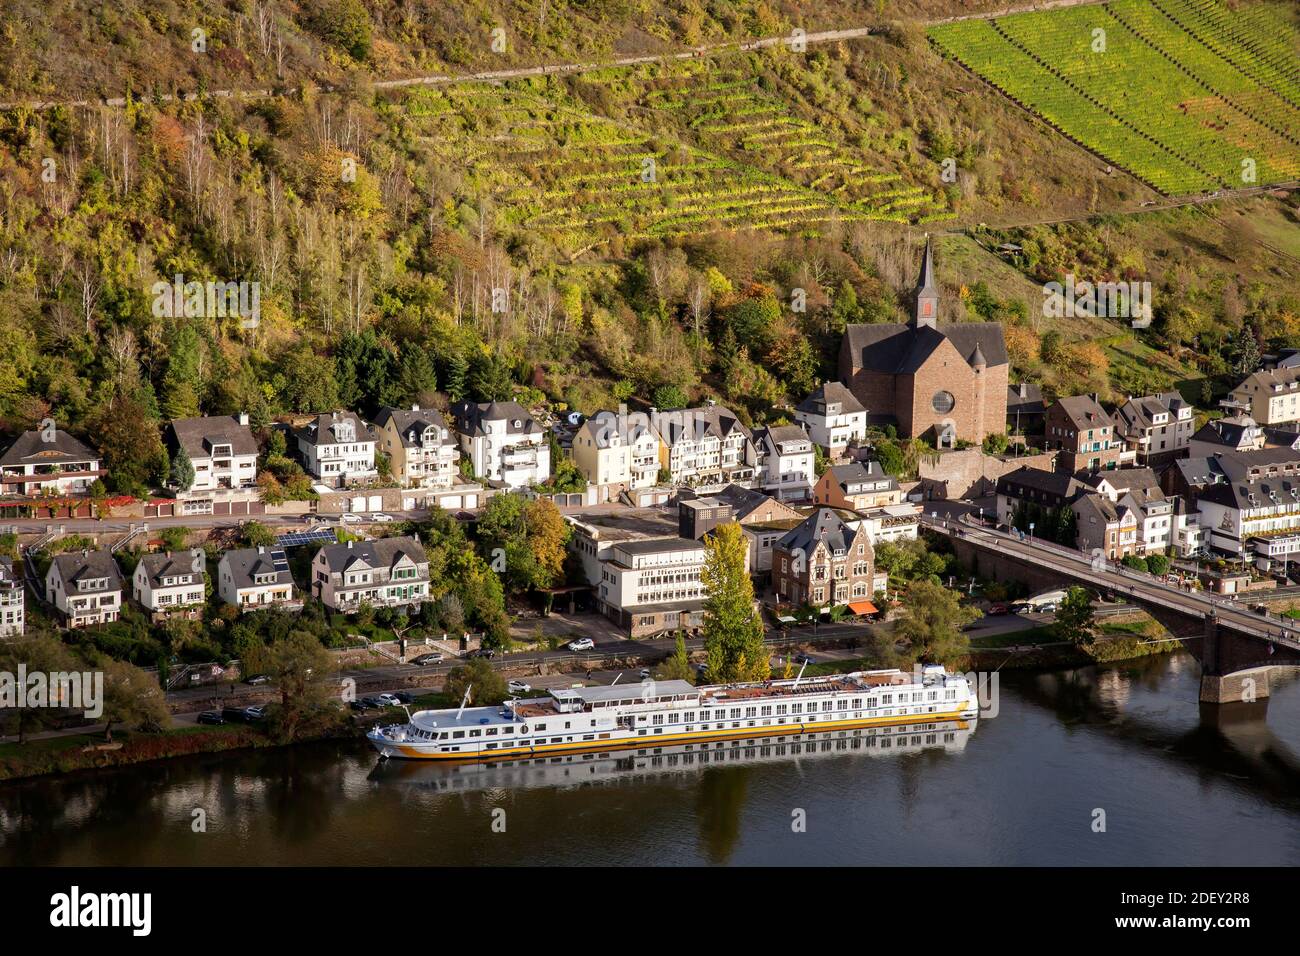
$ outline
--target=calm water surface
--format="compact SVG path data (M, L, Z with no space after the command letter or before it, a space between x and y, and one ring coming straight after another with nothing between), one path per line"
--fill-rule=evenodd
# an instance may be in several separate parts
M753 747L726 747L703 763L697 751L466 768L379 761L361 746L328 744L257 753L191 758L141 767L0 787L0 864L294 865L299 864L850 864L1239 865L1300 864L1300 681L1283 672L1268 703L1204 711L1196 701L1200 670L1190 657L1180 655L1137 663L1040 675L1001 675L999 713L972 726L937 725L924 731ZM193 810L206 811L207 833L192 832ZM1107 833L1091 830L1095 808L1105 810ZM806 818L806 832L791 831L797 810Z

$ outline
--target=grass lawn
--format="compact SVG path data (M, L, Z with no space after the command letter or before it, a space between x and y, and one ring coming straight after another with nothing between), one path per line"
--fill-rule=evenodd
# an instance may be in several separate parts
M1058 640L1053 627L1048 625L1033 628L972 638L970 645L973 650L995 648L1012 646L1050 643Z

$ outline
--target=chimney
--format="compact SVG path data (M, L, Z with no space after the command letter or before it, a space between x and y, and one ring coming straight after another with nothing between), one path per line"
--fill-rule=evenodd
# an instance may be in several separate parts
M240 426L247 427L249 424L249 417L247 412L242 411L237 414L237 419Z
M1027 399L1028 395L1028 384L1023 382L1018 385L1019 393L1019 397L1023 399Z

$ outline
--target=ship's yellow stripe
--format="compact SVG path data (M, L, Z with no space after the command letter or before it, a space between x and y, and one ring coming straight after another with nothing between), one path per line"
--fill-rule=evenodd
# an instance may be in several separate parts
M747 736L762 737L819 733L828 730L858 728L873 726L901 726L951 720L958 720L961 730L968 726L960 711L934 714L851 719L807 724L766 725L718 730L588 741L580 741L475 752L432 752L397 744L393 746L405 756L414 759L457 760L478 761L503 757L527 755L542 755L564 751L596 751L639 748L682 741L722 739Z

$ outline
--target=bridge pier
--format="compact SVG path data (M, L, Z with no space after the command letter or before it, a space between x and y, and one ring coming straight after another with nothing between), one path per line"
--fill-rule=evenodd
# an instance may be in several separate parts
M1251 703L1266 699L1270 696L1269 668L1262 668L1223 675L1203 674L1201 679L1200 702L1214 704L1237 703Z

